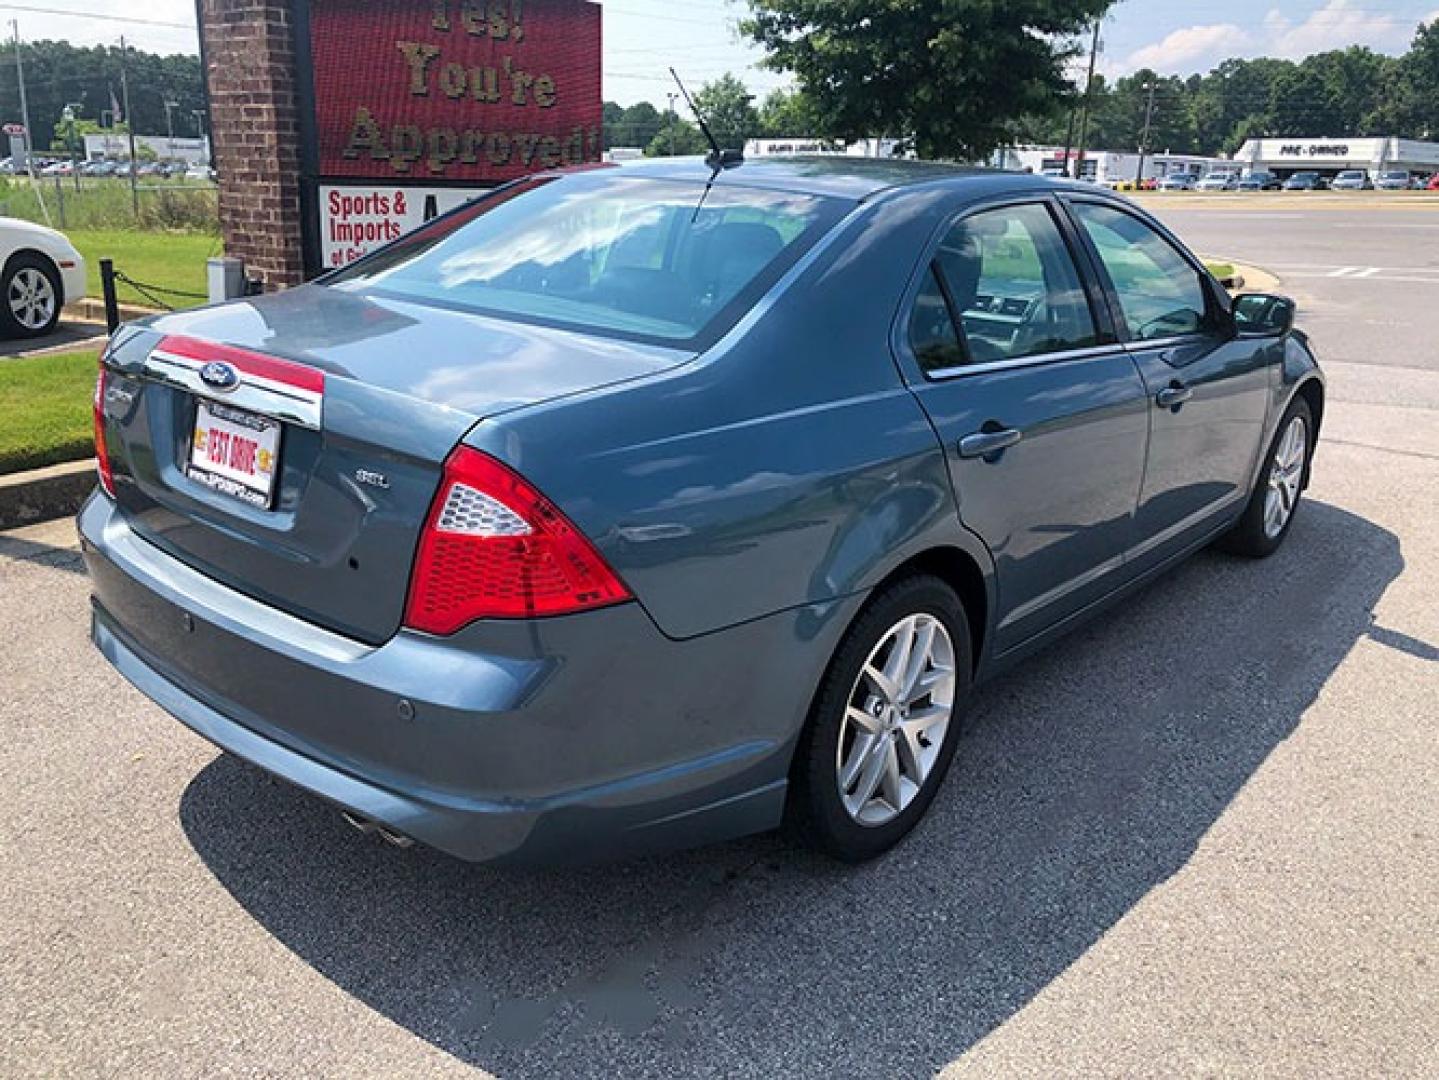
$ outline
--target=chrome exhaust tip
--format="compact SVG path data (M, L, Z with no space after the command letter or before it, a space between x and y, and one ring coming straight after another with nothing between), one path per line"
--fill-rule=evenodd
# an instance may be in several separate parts
M360 816L348 810L341 810L341 815L345 822L364 835L377 835L388 844L399 849L408 849L414 846L414 840L375 821Z
M341 810L341 815L345 822L362 834L369 835L378 829L378 824L346 810Z

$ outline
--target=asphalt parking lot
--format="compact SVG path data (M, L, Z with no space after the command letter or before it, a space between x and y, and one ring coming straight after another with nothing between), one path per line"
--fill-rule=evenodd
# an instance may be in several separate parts
M210 748L128 687L88 646L86 583L68 522L0 535L0 1074L19 1075L311 1075L690 1076L1153 1075L1432 1076L1439 1072L1439 282L1439 204L1246 196L1149 201L1196 250L1274 269L1297 299L1332 383L1313 489L1284 550L1262 564L1207 553L978 695L948 783L921 831L888 858L862 868L841 868L766 837L659 860L557 874L466 866L424 850L398 851L350 831L331 809Z

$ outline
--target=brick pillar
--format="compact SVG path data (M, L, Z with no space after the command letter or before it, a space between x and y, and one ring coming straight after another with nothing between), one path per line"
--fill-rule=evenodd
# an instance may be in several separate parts
M199 11L209 93L213 155L220 182L219 211L225 254L245 260L248 276L261 278L268 290L299 284L303 277L301 240L300 151L292 9L287 0L199 0Z

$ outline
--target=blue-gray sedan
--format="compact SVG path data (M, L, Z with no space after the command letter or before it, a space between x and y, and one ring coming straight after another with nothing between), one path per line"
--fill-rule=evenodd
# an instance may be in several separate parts
M338 805L355 825L402 844L418 840L465 858L556 862L687 846L789 824L805 840L845 860L876 856L910 832L932 801L955 752L968 690L1215 540L1252 557L1274 552L1293 523L1324 412L1324 383L1288 300L1270 295L1232 300L1179 241L1137 207L1090 185L913 163L794 159L736 164L686 160L537 176L503 187L319 282L281 294L152 319L117 332L102 360L94 407L101 485L78 521L94 588L93 637L102 654L144 693L212 742Z

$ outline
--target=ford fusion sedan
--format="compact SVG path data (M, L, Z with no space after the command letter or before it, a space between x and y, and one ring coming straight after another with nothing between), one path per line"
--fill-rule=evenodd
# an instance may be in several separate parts
M1257 295L1234 302L1183 245L1142 210L1091 185L907 162L800 159L717 165L679 159L532 177L501 188L319 282L281 294L160 317L121 329L103 356L94 402L100 485L78 519L93 587L93 641L125 678L206 739L330 801L361 829L477 860L556 862L676 848L788 825L795 835L845 861L878 856L920 822L956 753L969 690L1212 542L1252 557L1275 552L1294 524L1324 412L1324 382L1287 299Z

